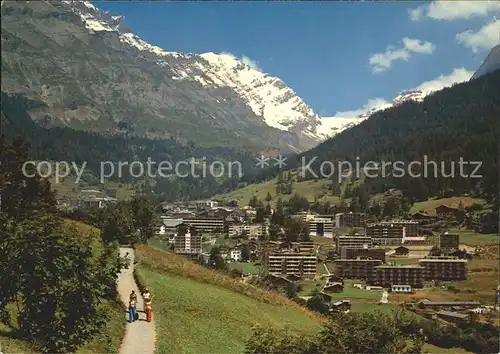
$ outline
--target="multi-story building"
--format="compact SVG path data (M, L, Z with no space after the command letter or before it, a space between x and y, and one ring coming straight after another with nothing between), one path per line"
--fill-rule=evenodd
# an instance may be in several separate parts
M404 226L405 228L405 237L414 237L419 236L419 225L418 221L410 220L395 220L393 221L380 222L377 224L382 225L397 225Z
M331 218L321 217L315 217L308 220L310 236L320 236L329 238L333 238L333 222Z
M273 253L269 253L265 259L267 274L278 276L280 275L285 276L296 275L306 279L313 279L316 275L316 269L317 259L316 255L310 254L302 254L295 252L277 252Z
M341 259L356 259L360 258L365 259L376 259L380 260L385 264L386 258L385 249L379 248L350 248L342 247L340 254Z
M442 253L452 253L459 250L459 235L457 234L451 234L445 233L439 236L439 247Z
M419 236L419 225L418 221L410 220L404 220L400 221L393 221L392 223L396 224L400 224L405 227L405 237L415 237Z
M294 215L291 215L291 218L294 219L299 220L304 222L308 222L309 220L314 218L315 216L315 215L307 213L308 212L300 212Z
M229 237L233 237L245 234L249 237L255 237L259 238L265 236L267 233L267 226L264 224L234 224L230 225L228 229Z
M217 230L223 231L225 227L225 219L216 217L200 217L194 216L196 217L191 217L183 218L183 222L189 226L193 226L200 231L213 232Z
M202 238L201 234L191 234L190 232L184 233L186 234L179 233L174 236L174 247L175 253L184 254L202 254Z
M374 276L374 271L375 267L381 265L383 261L376 259L341 259L339 260L335 260L334 263L336 271L335 274L343 278L358 279L362 279L371 282Z
M242 250L240 249L234 249L230 251L230 259L235 262L241 262L242 260Z
M372 238L366 235L355 234L353 235L349 235L339 236L336 238L336 242L337 252L340 253L342 252L342 248L360 249L361 248L370 248L372 245Z
M468 268L468 261L460 259L448 259L430 258L428 259L422 259L418 261L420 265L425 268L424 278L427 280L464 280L467 278Z
M312 242L294 242L293 244L292 242L292 247L298 252L302 254L310 254L314 253L314 243Z
M366 235L371 237L374 245L395 245L402 244L405 236L405 226L400 224L386 223L367 224L366 231Z
M419 265L380 265L375 268L375 275L372 284L390 288L394 285L409 285L413 288L422 288L424 283L424 276L425 268Z
M162 224L158 232L159 235L172 235L176 233L178 227L183 224L183 220L182 219L178 219L166 218L162 217Z
M196 201L195 204L198 207L206 207L213 208L218 206L218 202L217 201L207 200L199 200L201 201Z
M362 213L355 213L352 212L348 213L337 213L335 216L335 220L334 224L335 228L358 227L364 227L366 222L366 214Z

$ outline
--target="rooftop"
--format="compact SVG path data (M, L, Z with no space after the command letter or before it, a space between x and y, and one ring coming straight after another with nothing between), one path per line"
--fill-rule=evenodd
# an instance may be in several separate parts
M406 268L419 269L423 269L425 268L419 265L382 265L380 266L375 267L378 268L401 268L405 269Z
M337 259L333 261L336 262L382 262L381 260L377 259Z
M183 223L183 220L181 219L163 219L163 225L167 227L174 227L178 226Z
M461 259L420 259L419 262L434 262L438 263L443 262L452 262L467 263L468 261L469 260Z
M446 306L451 306L470 305L475 305L479 306L481 305L480 302L474 301L459 301L441 302L437 302L426 300L422 300L418 302L427 305Z
M357 233L353 235L346 235L338 236L338 238L372 238L369 236L367 236L363 234L357 234Z
M445 311L441 311L436 314L441 315L463 319L467 319L469 317L467 314L463 314L455 312Z

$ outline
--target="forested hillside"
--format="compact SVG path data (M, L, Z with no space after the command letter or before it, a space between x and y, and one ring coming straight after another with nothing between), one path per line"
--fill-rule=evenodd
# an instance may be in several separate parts
M396 187L402 189L406 196L413 201L422 200L435 195L469 193L473 190L483 195L492 202L498 196L498 157L500 134L500 70L483 77L445 89L429 96L421 103L409 102L374 114L369 119L310 150L304 154L292 157L287 162L290 169L301 167L301 157L307 162L316 157L315 162L311 164L312 170L318 173L320 164L324 161L349 161L354 164L358 157L361 165L367 161L403 161L407 164L412 161L423 161L425 155L429 161L436 161L440 170L440 161L445 161L444 173L451 174L451 162L455 161L455 175L459 174L458 162L462 157L464 161L482 161L482 167L476 174L482 174L483 178L444 178L441 171L436 179L431 166L427 178L414 178L410 177L398 178L390 175L385 178L372 179L372 184L376 181L387 187ZM270 169L256 175L245 177L248 182L264 181L277 174L276 169ZM471 175L475 166L465 166L465 172ZM415 167L414 174L419 171ZM314 178L310 174L307 178Z
M20 95L11 95L2 92L1 119L2 134L9 138L20 136L30 145L30 156L36 160L61 161L74 162L80 167L85 161L88 170L98 177L102 161L110 161L116 164L122 161L139 161L145 163L149 158L158 164L163 161L169 161L173 165L180 161L188 161L192 157L199 159L205 157L208 165L211 161L240 161L244 171L254 167L252 153L246 150L223 147L217 148L200 148L193 142L182 143L173 139L153 140L134 136L114 135L103 135L96 133L76 130L64 127L45 128L34 122L27 112L31 107L43 104ZM236 187L237 183L236 179L215 179L208 173L204 179L188 177L180 179L171 179L159 178L154 193L159 199L166 198L172 199L179 198L195 198L210 195L219 191L223 191ZM127 173L128 169L124 169L122 176L115 175L108 178L123 182L130 182L135 179Z

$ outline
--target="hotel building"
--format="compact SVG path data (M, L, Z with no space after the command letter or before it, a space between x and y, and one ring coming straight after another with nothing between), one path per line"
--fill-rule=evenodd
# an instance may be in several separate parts
M188 217L183 219L184 223L190 226L194 227L199 231L214 232L215 230L219 230L223 231L225 226L225 219L216 217Z
M202 238L201 234L195 235L188 232L183 235L181 234L176 234L174 237L174 247L175 253L182 254L202 254Z
M366 222L366 214L362 213L355 213L349 212L351 213L337 213L335 216L334 224L336 229L337 228L358 227L364 227Z
M341 259L356 259L360 258L365 259L376 259L380 260L385 263L386 259L385 249L379 248L350 248L342 247L340 253Z
M431 258L427 259L422 259L418 261L420 265L425 268L425 272L424 277L427 280L464 280L467 278L468 270L468 261L461 259L434 259Z
M336 243L337 251L339 254L342 252L342 248L349 248L353 249L370 248L372 245L372 241L371 237L365 235L353 234L355 235L350 235L338 236L336 239Z
M315 217L307 220L309 227L309 232L310 236L319 236L329 238L333 238L333 222L331 218L321 217Z
M339 259L334 261L335 268L336 270L335 274L343 278L354 279L362 279L371 282L374 276L374 271L375 267L381 265L383 261L376 259Z
M264 224L234 224L229 226L228 231L229 229L229 237L235 237L243 234L244 232L249 237L257 237L257 238L265 236L267 233L267 226Z
M424 283L424 276L425 268L419 265L401 265L397 266L387 265L381 265L376 267L375 268L375 276L373 280L374 285L390 288L394 285L409 285L413 288L422 288Z
M313 279L316 275L316 271L317 259L316 255L308 254L302 254L294 252L278 252L274 253L269 253L266 257L266 269L269 275L282 276L296 275L306 279Z
M371 224L367 225L366 230L366 235L371 237L374 245L397 245L402 244L405 236L405 226L400 224L386 223L378 223L376 224Z
M447 254L452 253L459 250L459 235L457 234L451 234L445 233L439 236L439 247L442 253Z

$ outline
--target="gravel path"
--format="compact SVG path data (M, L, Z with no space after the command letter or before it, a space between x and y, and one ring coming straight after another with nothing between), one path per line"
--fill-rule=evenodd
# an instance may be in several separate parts
M134 249L122 247L119 254L123 257L128 251L131 261L131 263L128 269L123 269L118 278L118 292L123 302L128 306L129 296L132 290L135 290L138 299L137 304L137 308L139 315L139 321L126 324L126 333L120 348L119 354L154 354L155 350L155 337L154 314L154 307L153 310L153 322L146 322L146 315L143 311L144 307L144 303L138 287L133 276L134 262ZM128 308L124 313L124 321L128 321Z

